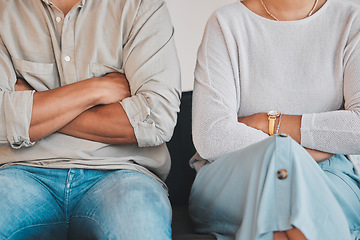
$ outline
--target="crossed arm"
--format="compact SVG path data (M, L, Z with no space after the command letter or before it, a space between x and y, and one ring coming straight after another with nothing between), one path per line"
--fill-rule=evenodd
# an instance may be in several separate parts
M288 115L282 114L281 124L280 125L279 132L285 133L289 135L296 141L301 145L301 130L300 132L301 124L301 115ZM250 127L263 131L265 133L269 134L268 127L268 119L266 113L258 113L245 117L239 117L238 120L241 123L243 123ZM324 161L328 159L333 156L333 154L316 150L305 148L314 159L318 162ZM275 125L279 124L278 123L279 119L278 118Z
M94 78L86 80L55 89L43 92L35 92L32 116L29 132L32 141L38 140L54 132L58 131L72 136L95 141L112 144L119 144L132 143L136 142L135 134L123 108L118 102L130 96L128 83L124 75L116 73L112 73L100 78ZM297 142L301 144L301 115L287 115L283 114L279 131L288 134ZM268 134L268 122L266 113L258 113L245 117L239 117L238 121ZM306 149L313 158L319 162L329 159L333 154L310 149ZM34 90L23 80L18 78L15 88L16 91L29 90Z
M57 131L69 135L80 138L111 144L123 144L136 142L135 134L124 110L119 102L120 101L130 96L129 85L124 75L117 73L110 73L103 77L99 78L93 78L82 81L47 91L34 93L32 114L29 131L31 141L37 141ZM15 87L15 91L33 90L24 79L18 79Z

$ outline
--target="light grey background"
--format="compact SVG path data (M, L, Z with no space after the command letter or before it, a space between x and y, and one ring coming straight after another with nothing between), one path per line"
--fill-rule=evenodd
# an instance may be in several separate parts
M200 44L206 23L211 14L218 8L222 6L240 0L166 0L172 19L173 24L175 28L175 40L181 65L182 83L182 91L188 91L193 89L193 76L196 60L197 51Z

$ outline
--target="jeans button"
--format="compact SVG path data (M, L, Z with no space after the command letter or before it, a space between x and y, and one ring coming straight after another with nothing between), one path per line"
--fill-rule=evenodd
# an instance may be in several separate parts
M277 171L277 178L281 180L286 179L288 175L288 173L285 169L281 169Z

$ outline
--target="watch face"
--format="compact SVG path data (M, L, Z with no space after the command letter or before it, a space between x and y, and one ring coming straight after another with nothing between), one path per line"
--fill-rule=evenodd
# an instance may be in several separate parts
M278 117L280 114L280 112L276 111L270 111L266 114L269 116L273 116Z

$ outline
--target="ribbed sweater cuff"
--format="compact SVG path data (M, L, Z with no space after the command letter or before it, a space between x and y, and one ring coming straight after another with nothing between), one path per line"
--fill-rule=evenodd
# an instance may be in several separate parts
M314 114L304 114L302 115L301 126L301 130L300 128L301 134L301 145L304 147L311 148L309 149L314 149L315 145L314 137L312 132L311 131L313 124Z

